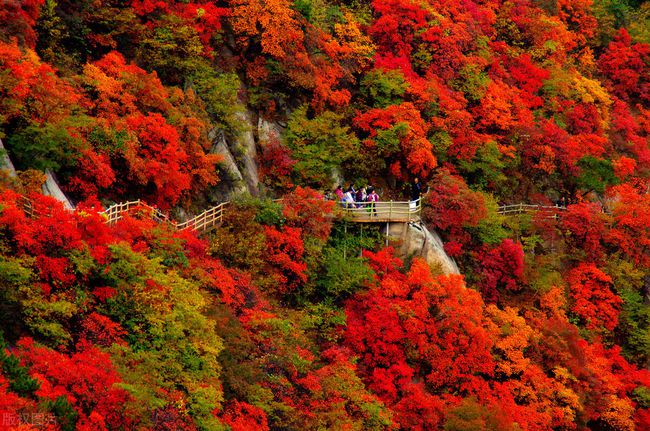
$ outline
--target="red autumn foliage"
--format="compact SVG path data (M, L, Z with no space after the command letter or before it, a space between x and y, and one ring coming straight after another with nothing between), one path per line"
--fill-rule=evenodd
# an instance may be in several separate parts
M9 38L16 38L22 43L31 48L34 48L36 43L36 34L34 27L39 16L39 10L46 0L30 0L10 1L3 1L0 11L0 28L2 28L2 35Z
M223 421L230 426L232 431L268 431L269 429L267 422L266 414L259 408L244 402L233 401L226 406L222 415Z
M6 190L0 194L0 198L6 205L0 216L0 224L14 239L17 249L22 253L30 253L36 255L46 255L54 258L62 250L71 250L81 247L81 235L70 222L71 216L58 201L53 198L35 194L30 197L35 218L31 219L26 216L20 203L22 199L16 193Z
M463 229L469 227L476 227L480 221L488 215L483 196L479 193L471 190L460 176L454 174L446 169L440 169L429 183L429 191L425 198L425 205L422 216L438 230L448 235L447 239L460 245L466 242L470 235Z
M276 137L272 137L269 142L265 143L262 149L262 155L260 162L260 174L261 178L266 184L271 185L281 190L291 189L292 184L291 175L296 161L291 158L291 152L289 148L282 144Z
M283 206L283 214L286 219L286 223L288 226L301 229L302 235L307 235L312 236L322 241L326 241L329 236L332 226L332 221L331 217L335 203L332 201L325 201L322 195L316 191L309 188L297 187L291 192L285 195L282 202Z
M123 338L126 334L126 332L119 324L114 322L109 317L93 312L87 316L82 323L81 338L86 341L92 344L103 347L109 347L115 344L124 344Z
M191 176L184 170L188 161L187 154L180 149L178 132L168 124L160 114L151 114L145 117L141 116L132 117L127 120L129 129L137 134L138 144L131 152L127 152L126 157L131 173L130 179L146 187L150 182L154 184L161 197L152 203L163 205L168 198L172 203L178 201L182 192L190 188Z
M432 145L426 138L428 127L422 119L418 110L410 103L404 103L400 105L392 105L384 109L376 109L370 110L355 119L355 123L358 128L370 136L364 142L364 148L369 157L376 157L385 158L389 169L389 173L401 179L409 178L410 174L427 178L431 172L437 165L436 159L432 152ZM391 149L383 148L383 144L377 140L379 132L390 129L396 130L400 148Z
M572 300L571 310L579 317L588 329L595 330L602 328L612 331L618 325L618 315L622 301L612 290L612 279L592 264L581 264L570 272L567 278Z
M164 208L176 203L194 187L199 189L217 183L215 165L220 159L219 155L207 154L207 125L200 119L181 111L173 105L172 100L183 99L184 95L174 93L165 88L155 74L148 73L134 64L129 64L122 55L112 51L93 65L87 65L85 75L99 95L92 106L105 128L111 127L128 131L131 137L126 143L121 155L126 163L126 171L121 160L112 159L109 168L107 157L99 155L92 156L102 162L103 169L94 170L91 179L86 179L82 170L77 181L82 185L89 182L106 188L114 177L117 189L133 189L136 184L142 191L141 197ZM102 181L96 176L105 170Z
M494 365L490 352L491 342L484 326L482 312L483 303L478 293L465 289L461 276L453 276L434 278L425 262L416 259L406 274L397 271L402 263L393 257L391 248L376 254L369 252L365 254L377 274L377 286L349 301L346 308L347 322L345 333L346 343L361 360L362 373L368 384L397 414L397 421L408 423L420 430L439 423L442 407L441 400L433 395L443 393L447 387L457 391L475 391L482 386L477 374L493 374ZM415 425L417 412L424 414L421 425ZM454 316L464 316L461 321Z
M627 184L623 184L612 188L609 193L612 200L612 213L613 221L607 236L607 240L633 259L638 264L646 266L650 265L650 195L640 191Z
M268 254L266 259L272 270L272 275L277 283L277 291L280 293L289 293L295 290L308 279L306 273L307 268L306 263L303 262L304 246L301 236L301 228L285 227L281 230L268 226L264 226Z
M136 425L124 409L125 401L130 397L126 391L116 386L121 380L111 363L109 355L90 345L84 344L78 345L78 351L69 356L37 345L30 339L24 339L19 342L17 353L23 363L29 367L31 375L39 379L40 387L36 394L40 397L53 401L60 396L64 396L72 404L79 415L79 422L97 430L105 430Z
M524 253L521 244L510 239L504 239L502 243L495 247L484 246L477 254L477 259L480 269L480 280L481 292L485 301L490 302L496 302L499 298L499 290L513 292L517 292L522 290L524 281Z
M63 167L58 170L65 191L87 201L71 214L53 200L33 195L35 215L26 217L22 203L11 191L0 194L0 312L25 317L1 323L10 332L10 354L18 354L29 373L42 383L35 395L17 396L11 380L17 378L0 366L0 410L32 414L62 395L80 416L75 427L81 430L150 428L154 430L248 429L628 430L650 428L646 396L650 384L647 371L633 366L624 357L642 364L630 345L637 341L642 350L647 327L646 304L636 303L650 266L650 100L648 45L634 40L624 28L608 43L618 21L626 24L639 2L374 0L367 9L336 3L285 0L176 1L176 0L48 2L54 13L37 22L44 0L0 1L0 134L12 157L33 142L26 131L57 132L44 158ZM140 197L165 209L199 206L217 180L208 132L214 128L201 99L200 80L207 74L219 94L222 84L247 104L246 109L270 112L281 122L296 105L310 104L309 115L331 110L353 127L363 145L357 162L361 172L341 172L348 180L407 184L415 174L430 182L425 219L446 238L445 250L480 288L483 296L465 287L460 276L436 277L418 257L408 268L389 249L364 254L376 276L343 304L331 299L313 304L302 290L319 252L313 252L329 239L332 204L293 183L291 152L274 141L263 147L257 160L268 185L283 194L284 227L267 227L259 234L260 271L232 270L214 257L220 238L202 239L153 221L141 207L110 228L96 212L102 209L96 197L116 201ZM122 291L104 276L129 278L113 251L126 247L136 261L140 256L159 262L163 277L177 275L202 289L194 300L207 302L206 320L215 320L225 350L214 356L222 365L224 391L207 414L209 425L194 423L185 394L174 388L183 381L144 394L142 411L130 412L123 405L139 406L120 386L121 380L107 353L129 348L127 341L149 338L152 334L134 317L121 325L99 311L122 305ZM494 194L498 201L535 202L553 200L558 194L586 200L569 206L557 220L538 215L509 219L500 228L534 247L525 269L522 245L509 239L485 246L475 234L487 216L484 193ZM604 162L621 182L601 195L576 196L576 178L585 172L578 165L586 155ZM361 96L362 81L369 71L401 71L399 81L380 81L373 90L387 93L382 109L369 109ZM59 351L36 346L21 333L61 325ZM150 278L142 281L145 294L170 296L170 286ZM264 300L269 282L298 308ZM179 369L203 372L203 364L186 351ZM210 101L211 115L231 110L232 101ZM643 38L643 23L631 22L637 41ZM124 375L148 383L154 375ZM71 317L59 311L67 306L77 310ZM54 65L38 60L33 47ZM180 316L183 304L168 305ZM494 143L498 153L483 152Z
M616 37L609 45L599 60L600 69L608 79L607 83L614 94L624 100L637 100L646 102L650 101L650 65L648 61L650 54L650 45L643 43L633 43L626 29L621 28Z
M55 70L51 65L41 62L32 50L26 54L14 43L5 43L0 40L0 66L7 75L0 84L0 114L4 116L9 120L22 116L37 124L41 125L47 122L57 122L67 118L81 101L81 94L70 83L58 77Z
M565 240L570 247L577 252L584 252L588 260L598 262L602 258L604 251L602 242L606 232L605 217L601 210L600 206L594 203L577 203L579 204L569 205L567 209L561 216L561 222L565 236Z
M222 28L222 20L229 15L229 10L218 6L211 2L181 2L173 0L156 1L148 0L134 0L130 2L134 12L146 21L150 26L154 26L158 25L157 17L161 14L168 14L179 18L187 25L194 29L197 33L203 45L205 55L211 55L212 49L210 42L213 36L221 32Z

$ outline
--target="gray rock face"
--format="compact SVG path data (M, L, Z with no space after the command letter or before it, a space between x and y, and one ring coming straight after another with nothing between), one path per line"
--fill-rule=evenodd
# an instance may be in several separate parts
M4 147L1 138L0 140L0 170L4 170L8 171L9 177L16 177L16 172L14 167Z
M344 178L342 173L339 168L334 168L331 173L331 182L330 186L333 191L338 185L344 185Z
M261 147L274 138L278 139L282 136L283 128L278 124L274 122L270 122L265 119L261 117L258 120L257 130L258 138Z
M436 233L428 230L423 223L390 223L388 230L388 237L398 241L398 253L401 258L416 256L422 257L430 265L439 267L444 274L460 274L458 267L454 260L448 256L444 250L442 241Z
M65 195L60 188L56 179L53 172L49 169L45 171L46 176L46 180L42 187L43 194L49 196L53 197L63 203L66 209L72 210L75 208Z
M226 138L216 130L210 131L209 138L213 141L212 153L219 154L225 158L222 164L222 177L213 194L212 198L221 201L226 200L235 195L247 192L254 196L258 196L262 186L259 179L259 172L257 160L259 150L271 140L275 138L280 139L283 132L283 127L276 123L265 120L249 110L245 110L235 114L243 124L244 131L238 136L233 138Z
M257 149L253 125L253 116L251 112L247 111L243 111L236 114L247 126L245 131L240 134L229 146L231 152L239 163L240 168L240 172L244 180L251 195L256 196L259 194L259 177L257 161Z
M70 210L74 210L74 207L70 201L61 190L59 185L53 172L49 169L45 172L46 178L45 182L42 186L42 194L53 197L63 203L64 207ZM4 170L8 171L10 177L16 177L16 171L11 161L6 152L1 140L0 141L0 170Z
M220 181L212 195L212 199L220 201L229 200L232 196L247 192L256 197L260 194L259 170L257 162L259 141L256 137L259 121L254 113L249 110L241 110L234 114L242 122L242 131L237 137L225 137L219 130L213 129L207 137L213 142L211 153L223 155L224 159L221 166L221 174Z
M221 155L223 158L220 168L220 180L213 194L212 198L217 201L225 201L230 200L233 196L248 192L247 185L228 146L223 133L215 136L211 136L213 143L211 153Z

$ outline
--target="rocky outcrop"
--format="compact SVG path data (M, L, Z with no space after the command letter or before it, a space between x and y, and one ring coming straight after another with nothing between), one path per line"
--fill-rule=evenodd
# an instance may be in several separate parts
M220 178L219 182L212 192L212 200L219 202L228 201L234 196L242 194L248 191L247 185L239 168L229 148L223 133L216 134L216 132L209 137L214 142L210 152L222 156L223 160L220 164L219 174Z
M234 155L234 159L238 162L239 169L242 176L251 195L256 196L259 194L259 175L257 161L257 148L254 131L253 115L249 110L238 112L236 115L246 126L243 132L229 143L230 152Z
M458 267L454 260L448 256L444 250L443 242L437 234L431 231L421 222L413 223L391 223L388 228L388 237L393 240L396 240L397 244L399 257L406 258L417 256L422 258L433 267L439 267L442 273L447 274L460 274Z
M283 131L283 127L275 122L271 122L259 116L257 128L257 132L258 140L261 146L269 142L273 139L280 139L282 135Z
M212 153L221 155L224 160L221 165L220 174L220 182L215 188L212 193L211 199L217 201L229 200L232 196L246 192L257 197L261 192L262 187L260 183L258 165L258 153L271 139L281 139L284 128L281 124L269 121L248 110L242 110L235 114L242 123L242 131L236 137L227 137L217 129L210 131L209 138L213 143Z
M258 144L256 139L257 121L254 114L248 110L240 110L235 115L241 122L241 132L236 136L226 136L222 131L215 129L210 131L208 137L213 144L211 152L222 156L223 160L220 166L220 180L217 186L212 190L210 198L215 201L225 201L236 195L248 193L256 197L260 192L260 185L257 161L258 153Z
M16 172L12 162L11 161L7 152L6 151L1 139L0 140L0 170L4 170L8 172L9 177L16 177Z
M64 206L68 209L73 210L74 206L62 191L53 172L48 169L45 173L45 181L42 187L42 194L53 197L63 203ZM8 171L10 177L16 177L16 171L5 149L1 140L0 141L0 170Z
M46 176L46 180L42 187L42 191L44 195L50 196L62 202L65 208L72 210L75 208L72 204L62 191L59 186L55 176L53 172L49 169L45 171Z

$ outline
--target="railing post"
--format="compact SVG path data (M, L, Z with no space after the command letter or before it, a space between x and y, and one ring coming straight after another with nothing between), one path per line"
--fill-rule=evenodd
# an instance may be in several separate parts
M393 201L391 200L389 204L389 214L388 219L390 220L392 219L392 215Z

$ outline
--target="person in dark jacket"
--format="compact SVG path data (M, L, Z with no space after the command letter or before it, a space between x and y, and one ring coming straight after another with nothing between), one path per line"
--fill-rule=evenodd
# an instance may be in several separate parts
M421 187L421 183L420 183L418 178L416 177L413 182L411 186L411 201L417 201L420 199L422 190Z
M365 187L359 187L361 188L357 191L356 196L357 208L363 208L366 201L367 196L366 189Z

